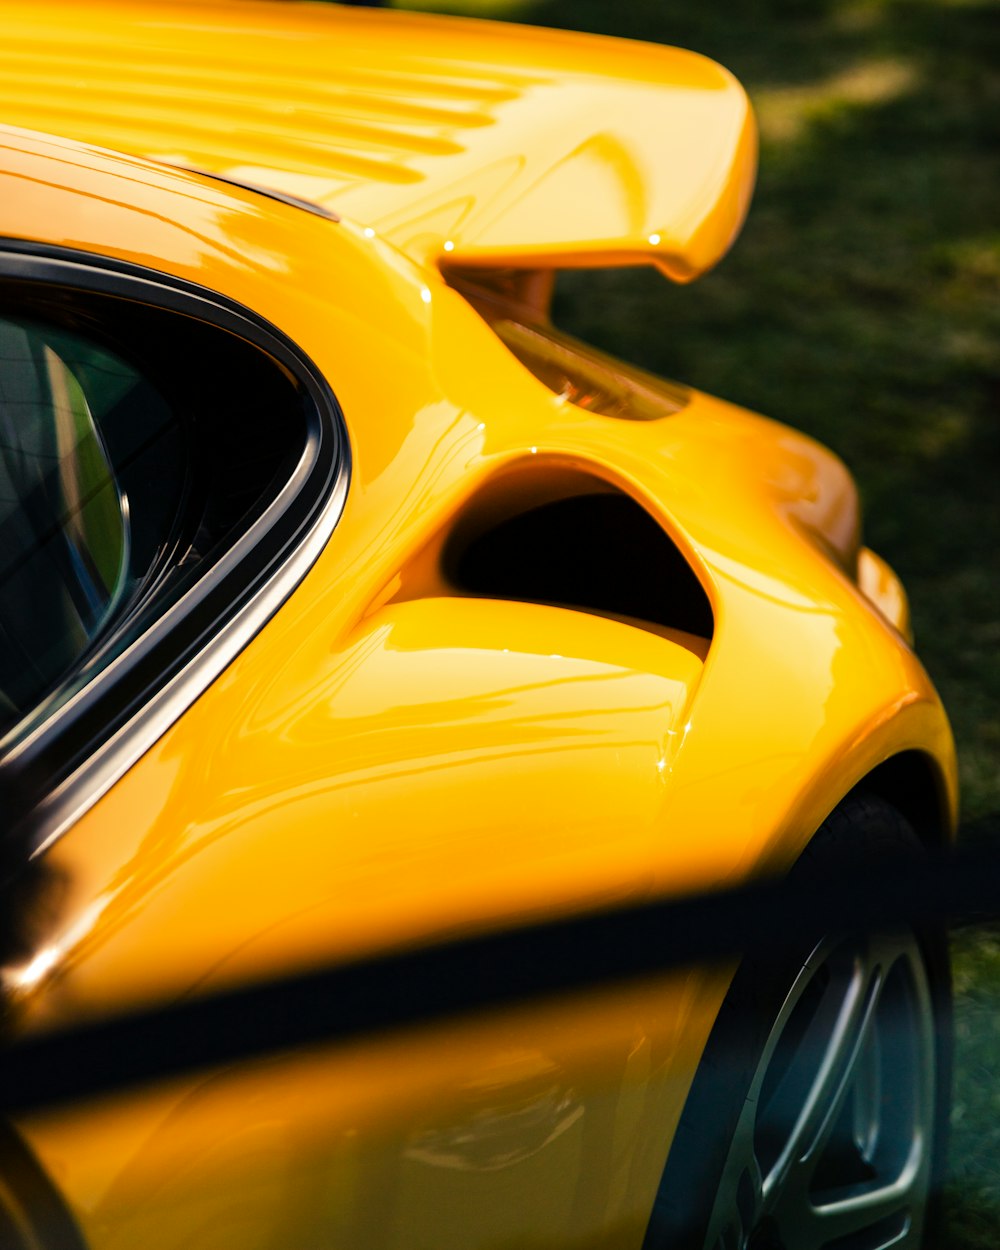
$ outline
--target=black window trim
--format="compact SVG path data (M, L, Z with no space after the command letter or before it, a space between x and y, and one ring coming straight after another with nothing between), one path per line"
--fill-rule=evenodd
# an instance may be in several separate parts
M265 319L238 302L186 280L125 261L71 249L5 238L0 239L0 279L15 279L120 297L177 313L230 332L271 355L293 375L310 401L305 446L289 479L265 511L202 576L137 639L73 695L14 742L0 741L0 808L4 813L4 836L22 842L28 855L42 854L154 744L244 648L297 587L324 548L344 509L350 476L349 440L340 405L322 373L293 341Z

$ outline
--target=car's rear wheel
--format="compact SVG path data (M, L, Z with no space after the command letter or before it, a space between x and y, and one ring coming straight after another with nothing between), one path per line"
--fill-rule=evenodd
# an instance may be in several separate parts
M780 960L745 959L734 979L699 1067L672 1147L645 1242L645 1250L888 1250L913 1250L922 1244L941 1168L948 1081L948 970L943 932L924 925L875 933L795 935ZM844 881L848 865L867 875L896 871L918 863L925 852L914 830L891 806L872 796L853 795L825 822L790 876L806 890L826 880ZM850 924L850 896L844 898L845 930Z

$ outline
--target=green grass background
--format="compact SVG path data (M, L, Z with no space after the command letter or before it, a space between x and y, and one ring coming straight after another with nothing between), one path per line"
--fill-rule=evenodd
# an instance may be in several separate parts
M965 838L984 839L1000 834L1000 318L1000 4L981 0L463 0L396 0L396 6L501 18L676 44L710 55L736 72L756 107L762 138L758 187L747 225L731 256L692 287L677 288L647 269L569 275L560 281L555 318L565 328L622 356L800 427L838 451L855 473L864 499L866 540L900 572L911 596L917 646L950 711L960 751ZM995 1250L1000 1244L1000 937L981 932L956 935L957 1044L951 1173L947 1246Z

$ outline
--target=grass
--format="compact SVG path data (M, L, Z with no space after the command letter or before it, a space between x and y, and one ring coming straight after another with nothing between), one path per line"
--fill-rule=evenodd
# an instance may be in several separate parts
M1000 1060L1000 931L970 930L954 934L952 948L956 1002L955 1043L956 1063L952 1110L951 1176L948 1194L949 1244L955 1250L993 1250L1000 1234Z
M673 288L650 270L571 274L560 281L555 316L566 328L620 355L796 425L833 447L853 468L866 505L866 540L895 566L909 588L919 651L949 707L959 747L966 837L985 839L1000 834L1000 487L1000 27L1000 6L978 0L746 0L739 4L696 4L688 0L456 0L440 4L403 0L398 6L459 12L680 44L714 56L740 76L757 108L762 136L760 177L754 206L741 240L721 267L690 288ZM947 1246L969 1250L996 1246L1000 1234L1000 936L959 934L954 944L957 995L956 1084Z

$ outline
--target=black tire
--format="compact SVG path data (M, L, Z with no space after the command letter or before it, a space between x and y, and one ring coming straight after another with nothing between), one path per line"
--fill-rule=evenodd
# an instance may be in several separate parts
M827 1242L869 1250L885 1246L909 1250L922 1244L934 1220L943 1174L950 1082L950 978L945 931L932 924L898 927L890 934L849 934L850 887L844 884L845 935L809 933L794 936L780 958L746 958L737 971L705 1049L672 1144L644 1243L644 1250L816 1250ZM893 807L874 795L854 791L826 820L789 874L806 891L849 880L849 873L889 874L921 867L927 852L911 826Z

